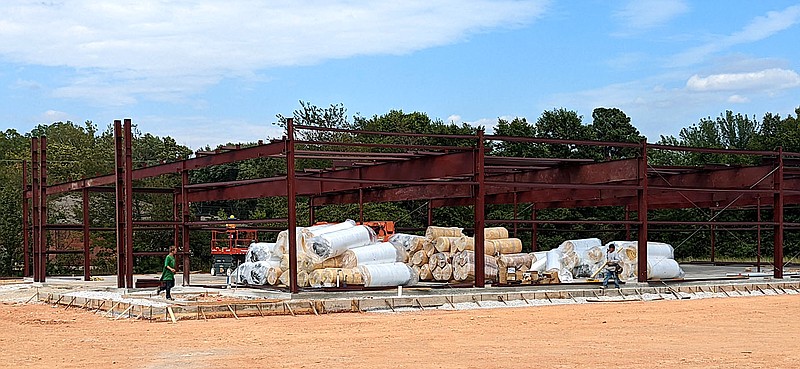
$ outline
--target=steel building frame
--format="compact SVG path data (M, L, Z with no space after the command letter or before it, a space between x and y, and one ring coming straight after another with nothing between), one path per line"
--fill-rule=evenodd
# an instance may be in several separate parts
M55 252L47 247L48 231L63 229L83 232L84 278L90 279L90 232L113 230L117 236L117 287L134 287L133 268L135 256L166 254L155 252L133 252L133 231L147 229L172 229L182 265L189 265L189 237L191 229L230 222L190 221L189 204L195 202L273 197L286 197L288 201L288 218L241 221L236 223L285 223L289 233L289 264L296 265L297 197L309 197L309 222L314 223L314 208L331 204L358 204L363 217L363 203L414 200L428 200L428 225L434 208L471 205L474 210L475 253L483 254L485 224L512 224L514 233L522 226L529 226L532 233L532 247L536 250L538 225L568 222L536 219L537 210L552 208L619 206L625 208L625 220L588 220L569 223L624 225L630 235L630 227L636 227L639 246L638 281L646 282L648 225L710 226L712 234L712 261L714 256L713 234L715 227L757 227L760 236L762 227L773 227L774 278L783 278L783 238L785 229L800 225L784 222L783 205L800 203L800 169L784 161L796 162L800 154L777 151L756 151L694 148L650 144L643 140L637 143L567 140L487 135L480 131L475 135L440 135L346 130L294 124L291 118L287 120L287 137L245 148L237 147L181 161L134 169L132 165L131 119L114 120L115 170L113 174L52 185L47 184L47 137L32 138L31 184L27 183L28 165L23 165L23 207L24 261L26 276L32 259L34 281L45 281L47 256ZM545 144L619 147L637 151L636 157L598 162L580 159L501 157L486 155L486 143L495 141L525 144ZM190 184L188 174L192 170L251 159L272 157L286 159L287 173L282 176L223 182ZM693 167L653 166L648 161L648 150L659 150L757 156L762 158L762 165ZM756 222L721 222L716 220L719 211L707 221L653 221L648 219L648 210L675 208L727 209L755 207L759 210ZM295 136L299 130L370 136L425 137L449 140L463 145L418 145L299 140ZM173 194L174 219L170 221L133 221L132 210L133 193ZM82 193L83 220L81 224L69 225L47 224L48 196L77 191ZM90 192L114 192L116 199L116 226L112 229L90 226L88 209ZM181 175L181 186L173 189L133 187L133 181L166 174ZM485 219L486 204L514 204L514 219ZM334 163L334 167L295 171L298 159L326 159ZM485 286L483 258L476 258L474 286ZM517 219L519 203L531 204L531 220ZM290 268L290 291L298 292L296 268ZM774 208L772 221L761 220L761 208ZM183 267L183 285L190 284L189 267ZM636 211L636 220L629 219L629 210ZM760 264L761 243L758 237L758 256ZM32 238L32 258L28 253Z

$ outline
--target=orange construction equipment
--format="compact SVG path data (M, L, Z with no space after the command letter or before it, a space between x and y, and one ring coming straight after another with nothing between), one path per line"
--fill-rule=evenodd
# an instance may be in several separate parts
M252 242L257 242L257 231L248 229L238 229L228 227L225 231L212 230L211 249L213 260L211 271L211 275L223 274L227 273L235 266L244 261L244 258L247 253L249 246Z

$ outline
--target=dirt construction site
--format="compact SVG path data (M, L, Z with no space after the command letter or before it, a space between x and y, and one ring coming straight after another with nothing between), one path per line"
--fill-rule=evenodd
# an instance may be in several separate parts
M796 349L800 332L800 284L795 278L732 276L744 268L684 265L688 277L680 283L625 283L621 289L602 290L597 284L584 283L500 288L440 288L425 285L376 291L304 292L297 294L259 288L221 288L227 279L197 274L194 285L174 288L175 301L168 301L152 289L119 289L114 286L114 275L87 282L71 277L53 277L43 284L20 279L5 280L0 284L2 360L9 367L236 368L244 366L315 368L348 367L406 368L507 368L521 365L544 368L582 368L611 366L621 368L795 368L800 356ZM718 275L711 281L705 275Z

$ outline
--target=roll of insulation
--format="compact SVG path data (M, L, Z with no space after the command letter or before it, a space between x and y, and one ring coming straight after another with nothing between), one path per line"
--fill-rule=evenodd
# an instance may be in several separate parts
M381 264L363 265L358 267L359 271L363 275L365 287L388 286L399 286L413 284L412 280L415 276L412 269L403 263L392 263L388 264Z
M433 276L430 270L430 268L428 264L420 265L419 278L422 281L429 281L433 280Z
M506 238L502 239L493 239L485 240L485 254L489 255L506 254L520 253L522 250L522 241L517 238ZM493 253L489 253L490 249L492 249Z
M453 255L453 260L452 264L453 268L453 279L460 282L465 281L473 281L475 276L474 272L475 264L475 255L474 251L466 250ZM484 276L486 280L496 281L498 274L498 266L496 258L488 255L484 255Z
M426 230L425 237L431 240L441 237L459 237L463 236L463 228L453 227L445 227L429 226Z
M275 244L263 243L252 243L249 245L248 250L245 257L245 261L250 262L254 262L266 260L271 257L271 248L274 248Z
M414 249L417 244L416 239L424 239L424 237L415 235L396 233L390 237L388 241L397 246L401 246L408 252L418 251ZM421 244L418 245L421 247Z
M681 278L685 275L683 271L675 260L661 257L655 257L653 258L648 258L648 264L647 275L648 279L668 279Z
M313 253L310 249L309 240L317 236L324 234L338 231L354 227L356 226L356 221L349 219L340 223L335 223L321 224L303 228L298 235L299 244L306 253Z
M434 246L437 252L447 252L456 251L455 244L460 241L460 237L437 237L434 242Z
M602 244L601 240L597 238L589 238L585 239L569 240L563 242L558 248L563 252L566 253L570 251L587 250L593 247L599 246L603 245Z
M288 237L288 230L284 230L278 233L275 247L277 252L272 254L279 254L283 255L288 253L289 242ZM297 248L298 252L304 251L301 234L303 227L296 227L296 236Z
M413 265L417 265L419 266L426 265L429 259L428 255L423 250L419 250L412 255L410 259L410 263Z
M509 238L509 234L508 230L504 227L490 227L488 228L484 228L484 239L502 239Z
M271 285L275 285L279 283L279 279L281 275L284 272L278 267L279 268L274 267L270 267L267 271L266 276L266 280L267 284Z
M674 248L670 245L665 243L657 242L647 242L647 253L648 259L660 257L670 259L674 259Z
M548 271L557 271L562 269L561 261L562 255L561 251L558 249L554 249L547 251L546 259L546 263L545 270Z
M311 257L318 261L342 255L345 251L349 249L368 245L375 242L376 237L374 231L369 226L362 225L323 234L312 238L308 241L310 245Z
M507 268L512 267L516 269L523 269L528 270L531 266L536 258L533 253L516 253L512 254L505 254L497 256L497 264L499 269L502 270Z
M342 256L342 268L353 268L360 265L388 263L401 262L405 262L405 251L401 246L397 246L389 242L384 242L346 250Z

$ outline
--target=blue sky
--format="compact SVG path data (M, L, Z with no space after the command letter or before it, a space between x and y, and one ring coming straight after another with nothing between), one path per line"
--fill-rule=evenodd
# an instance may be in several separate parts
M588 124L595 107L619 107L652 143L662 135L677 135L681 128L728 110L760 117L766 112L790 115L800 103L800 1L687 1L520 1L514 0L368 1L322 0L312 1L146 1L38 1L6 0L0 3L0 128L27 132L37 124L69 120L76 122L91 120L103 128L114 119L132 118L141 131L171 137L193 149L230 142L250 142L280 135L275 114L290 115L303 100L319 106L342 103L351 115L374 116L396 109L425 112L434 119L494 127L498 118L526 117L534 122L544 110L563 107L578 112Z

